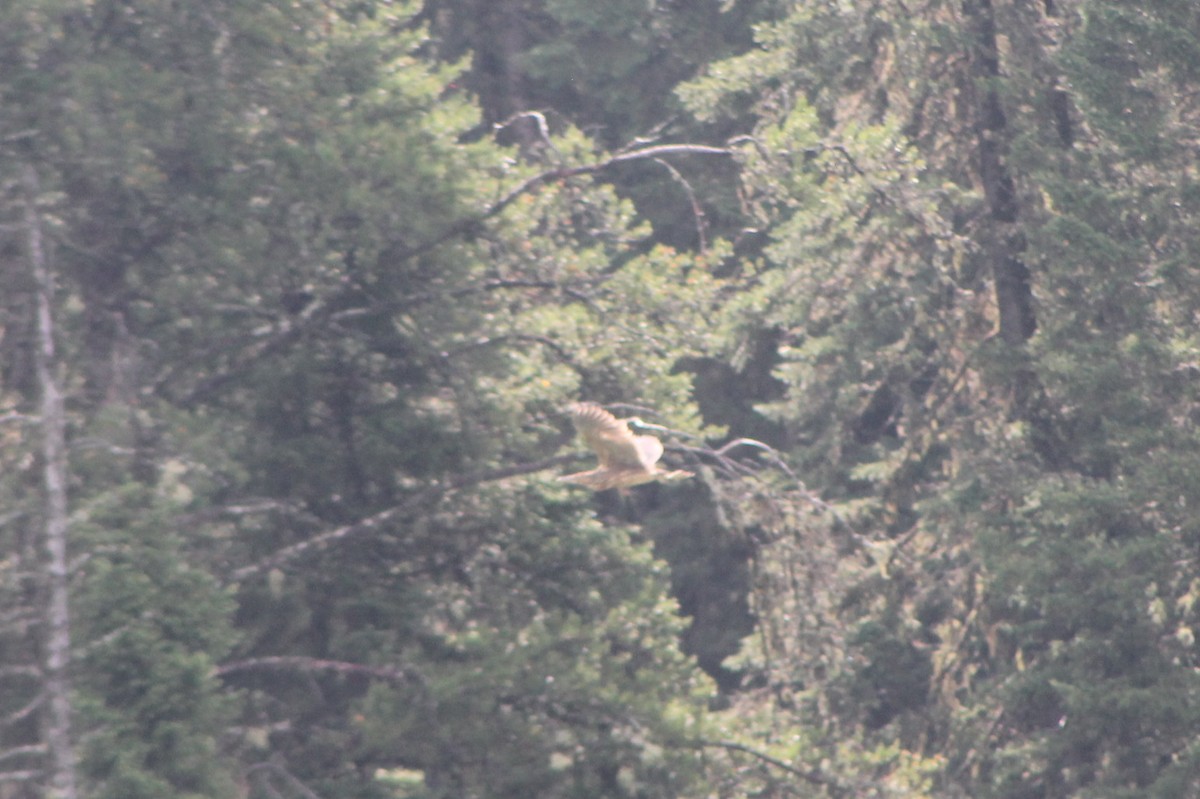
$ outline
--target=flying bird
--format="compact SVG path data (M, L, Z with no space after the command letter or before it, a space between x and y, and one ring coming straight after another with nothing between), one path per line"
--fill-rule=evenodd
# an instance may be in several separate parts
M621 489L656 481L672 481L694 476L692 472L680 470L662 470L657 464L664 451L663 443L655 436L634 434L629 423L640 423L637 419L620 420L598 405L591 403L575 403L569 409L576 429L589 447L596 453L599 461L597 469L558 477L560 481L581 485L596 491L617 488Z

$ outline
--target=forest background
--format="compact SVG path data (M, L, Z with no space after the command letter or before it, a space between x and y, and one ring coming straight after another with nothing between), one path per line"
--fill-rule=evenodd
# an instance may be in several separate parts
M425 0L17 0L0 5L0 789L2 799L600 797L1200 797L1200 572L1200 337L1200 8L1191 0ZM661 426L670 465L698 473L686 482L596 494L554 480L585 460L563 408L583 398Z

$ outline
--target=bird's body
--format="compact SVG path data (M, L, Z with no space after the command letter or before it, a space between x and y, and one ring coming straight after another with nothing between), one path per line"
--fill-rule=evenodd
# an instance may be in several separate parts
M598 455L598 469L562 476L559 480L576 484L598 491L614 488L625 488L650 482L675 480L693 476L691 472L679 470L661 470L657 464L664 451L662 442L654 436L634 434L629 425L629 420L620 420L598 405L591 403L576 403L569 408L574 425L586 443Z

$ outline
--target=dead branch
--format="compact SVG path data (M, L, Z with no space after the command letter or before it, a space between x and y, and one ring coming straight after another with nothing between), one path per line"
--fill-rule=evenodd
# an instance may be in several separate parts
M0 632L24 631L42 623L42 616L36 609L28 607L20 607L0 615ZM0 669L0 677L4 677L4 670Z
M47 748L45 744L31 744L27 745L17 746L0 751L0 761L8 760L25 756L41 756L47 754Z
M430 251L450 240L478 229L487 221L501 213L520 197L549 182L603 172L621 164L642 160L655 160L674 155L709 155L732 156L735 152L729 148L695 144L666 144L646 147L616 154L602 161L571 167L557 167L536 174L524 180L478 214L460 219L438 234L424 242L405 249L396 256L396 260L407 260Z
M493 336L484 336L443 353L443 357L453 358L481 348L504 345L511 342L539 344L554 353L561 362L575 366L576 360L565 349L561 344L546 336L529 334L510 333Z
M401 667L373 666L351 662L327 660L302 656L268 656L241 660L223 664L214 669L213 676L222 677L241 672L256 671L296 671L309 674L330 672L347 675L362 676L400 683L421 682L420 677L413 672Z
M308 517L307 512L292 503L269 499L248 499L239 504L211 507L178 515L175 519L177 524L185 526L227 518L236 519L271 514L296 517Z
M656 145L618 153L598 162L570 167L556 167L538 173L524 180L478 213L451 223L440 233L425 241L403 249L392 257L397 261L406 261L429 252L454 239L478 230L489 220L497 216L519 198L550 182L603 172L619 165L644 160L654 161L667 165L661 159L668 156L702 155L711 156L732 156L735 151L725 147L681 143ZM186 407L193 405L245 372L255 363L299 340L306 332L330 321L336 315L347 315L347 309L334 310L349 290L344 290L313 303L296 318L283 319L262 329L251 346L243 347L245 338L238 338L229 343L229 349L240 350L240 354L230 366L202 380L176 402ZM153 391L160 391L172 380L177 371L170 370L153 381ZM462 291L474 291L478 287L470 287Z
M44 772L40 770L20 770L14 771L0 772L0 783L11 782L30 782L44 778Z
M41 671L38 667L31 665L11 665L0 667L0 678L11 677L27 677L40 679L41 675Z
M280 764L272 761L264 761L245 768L245 775L249 777L258 772L267 771L279 776L306 799L322 799L317 794ZM279 794L271 787L271 793Z
M702 254L707 251L706 233L707 225L706 216L696 197L695 193L687 179L670 163L660 158L653 158L654 162L665 168L676 182L682 187L690 203L698 239L698 251Z
M43 706L47 697L44 692L39 692L28 702L24 706L20 707L0 718L0 729L11 727L23 721Z
M0 425L13 423L28 424L36 424L40 422L40 418L34 415L24 414L16 412L11 412L0 415Z
M793 775L801 778L813 785L817 785L832 789L840 794L850 791L845 787L840 785L833 779L814 769L804 769L798 768L763 752L746 745L731 741L724 741L700 740L699 745L705 748L718 748L745 753L767 764Z
M397 518L401 518L414 508L452 491L479 484L537 472L577 460L579 456L574 454L549 458L534 462L518 464L466 475L450 476L442 482L436 482L416 492L399 504L354 523L323 532L305 540L282 548L255 563L236 570L230 575L229 582L239 583L312 553L322 551L335 544L377 530Z

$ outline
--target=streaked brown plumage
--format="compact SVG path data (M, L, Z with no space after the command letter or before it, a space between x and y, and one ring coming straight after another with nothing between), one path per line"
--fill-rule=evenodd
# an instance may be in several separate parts
M614 488L623 488L656 481L669 481L692 477L693 473L680 470L661 470L657 464L663 453L663 444L657 437L645 435L635 435L630 428L627 420L619 420L601 407L592 403L575 403L570 409L574 425L586 443L597 455L599 462L598 469L562 476L558 480L577 484L598 491Z

